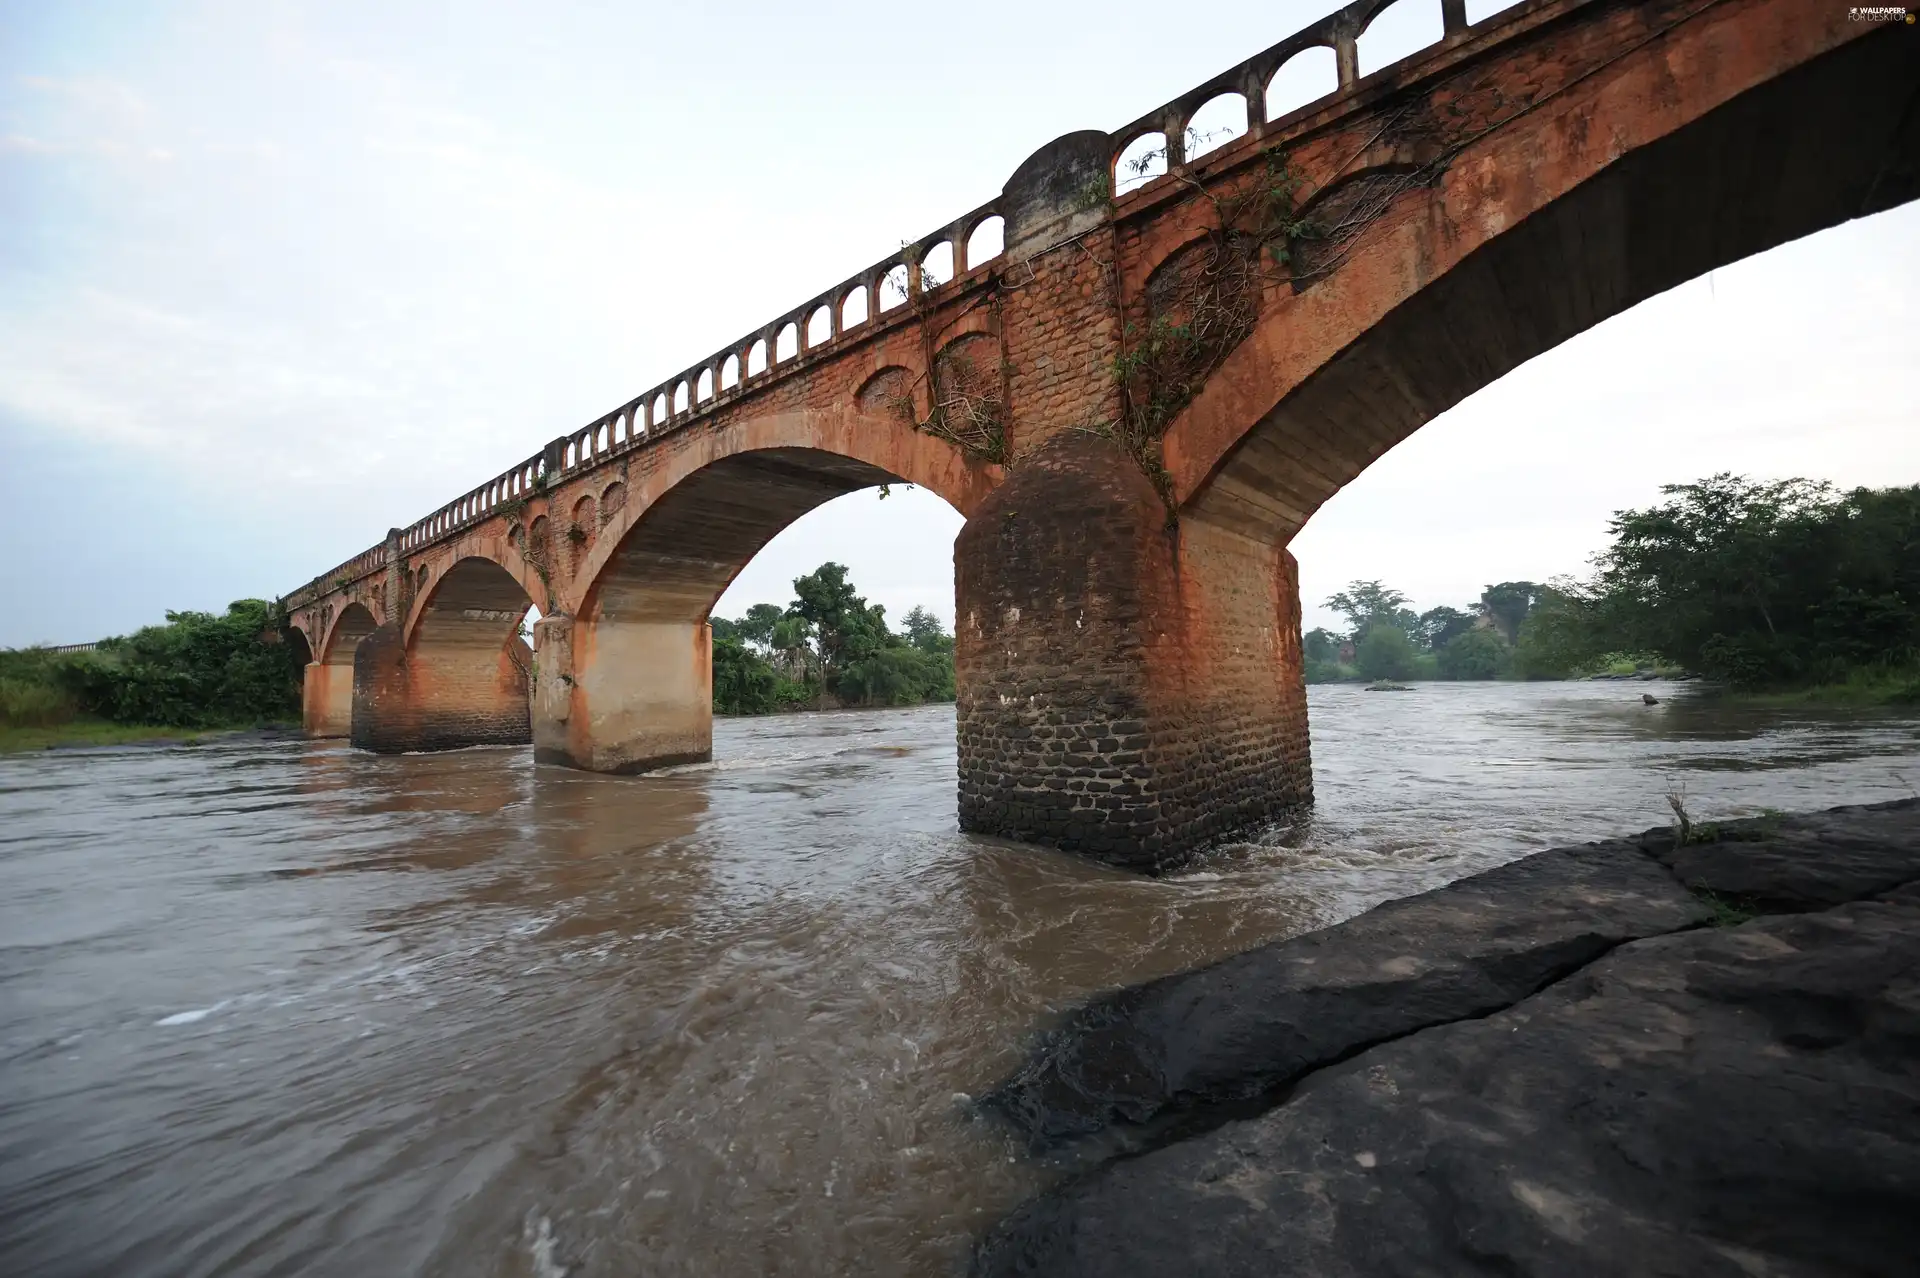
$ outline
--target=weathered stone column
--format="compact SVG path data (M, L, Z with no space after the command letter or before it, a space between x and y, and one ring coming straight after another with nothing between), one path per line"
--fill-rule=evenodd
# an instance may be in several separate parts
M536 624L538 678L535 697L534 741L537 761L603 772L628 773L712 759L711 629L705 621L641 620L602 616L589 622L557 614Z
M348 737L351 729L353 686L351 665L313 661L306 666L303 678L303 727L306 737L318 739Z
M1089 432L1058 433L1019 465L962 531L956 544L959 812L962 829L1053 845L1133 869L1161 870L1226 837L1256 830L1312 798L1295 564L1288 552L1191 519L1175 525L1139 466L1113 443Z

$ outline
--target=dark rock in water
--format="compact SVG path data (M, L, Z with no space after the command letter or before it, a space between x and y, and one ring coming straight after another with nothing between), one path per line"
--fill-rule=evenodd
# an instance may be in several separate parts
M1642 698L1643 704L1650 706L1660 704L1659 699L1649 694L1643 693Z
M1676 930L1706 918L1707 909L1636 847L1620 843L1544 852L1417 897L1391 902L1332 928L1265 946L1210 967L1123 990L1089 1004L1061 1031L1048 1037L1018 1074L983 1100L1018 1125L1037 1148L1098 1131L1113 1123L1146 1124L1177 1110L1236 1102L1260 1095L1367 1046L1414 1030L1504 1008L1627 940Z
M1108 1166L1028 1205L1001 1226L975 1256L976 1275L1311 1275L1321 1278L1470 1274L1557 1278L1573 1275L1912 1275L1920 1253L1920 908L1872 902L1635 942L1506 1012L1414 1033L1317 1074L1268 1114Z
M1040 1145L1124 1124L1158 1148L1109 1162L1023 1207L994 1231L974 1257L976 1274L1407 1275L1906 1275L1920 1270L1920 799L1651 832L1629 839L1545 852L1311 934L1101 998L1075 1015L989 1100Z
M1683 884L1760 912L1773 913L1820 909L1882 893L1901 884L1920 879L1920 800L1908 800L1771 819L1763 818L1694 827L1692 841L1681 844L1672 830L1654 829L1640 835L1635 843L1658 860Z

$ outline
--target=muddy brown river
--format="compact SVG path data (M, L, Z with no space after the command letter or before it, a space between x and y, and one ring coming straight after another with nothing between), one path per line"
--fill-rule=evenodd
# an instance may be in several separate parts
M953 713L950 706L719 722L713 764L631 779L536 767L525 749L377 758L325 742L66 752L0 759L0 1273L48 1278L165 1275L944 1275L960 1270L976 1232L1063 1169L1031 1160L967 1103L1015 1064L1024 1037L1086 993L1209 961L1551 845L1664 823L1671 790L1700 818L1904 797L1920 788L1920 722L1910 715L1729 709L1666 684L1424 685L1400 695L1315 687L1311 696L1318 807L1296 825L1158 882L955 831Z

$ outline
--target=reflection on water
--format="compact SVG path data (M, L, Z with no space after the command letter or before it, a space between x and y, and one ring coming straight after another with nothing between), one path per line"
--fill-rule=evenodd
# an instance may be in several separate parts
M716 726L718 762L635 779L536 769L522 750L373 759L330 743L55 754L0 763L0 1272L57 1275L334 1275L925 1274L951 1271L976 1230L1049 1176L965 1105L1013 1064L1023 1036L1086 992L1204 962L1549 845L1660 824L1673 790L1701 817L1909 796L1920 779L1913 718L1726 709L1668 686L1587 685L1426 685L1407 695L1312 689L1318 808L1288 831L1219 852L1183 876L1158 882L955 832L950 708L729 721Z

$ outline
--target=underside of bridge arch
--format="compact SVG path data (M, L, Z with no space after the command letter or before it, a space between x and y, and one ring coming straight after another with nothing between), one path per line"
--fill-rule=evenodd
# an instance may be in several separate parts
M1285 547L1313 511L1388 449L1437 414L1527 359L1645 298L1720 265L1920 194L1920 41L1905 24L1862 37L1838 9L1816 14L1790 0L1570 5L1504 57L1483 100L1470 77L1447 85L1413 80L1344 138L1298 141L1303 170L1327 192L1320 243L1291 257L1298 279L1266 279L1251 331L1221 358L1160 440L1161 456L1132 454L1055 405L1066 372L1114 368L1113 316L1092 310L1113 294L1092 250L1027 259L1032 278L1005 302L1012 438L1022 444L1005 482L972 513L955 546L961 826L1053 845L1152 870L1271 820L1312 795L1295 566ZM1100 169L1112 153L1105 135L1068 135L1023 166L1003 199L1016 210L1008 241L1033 245L1024 208ZM1194 231L1169 203L1120 204L1115 253L1132 252L1145 306ZM1081 421L1113 420L1111 376L1085 385ZM1402 151L1377 141L1398 126L1431 144ZM1377 154L1376 181L1353 187L1348 166ZM1084 314L1062 323L1063 298L1093 298ZM1086 354L1057 347L1084 333Z
M359 643L353 658L352 744L382 753L452 749L485 744L526 744L532 739L529 698L533 654L518 633L532 602L520 584L505 568L489 559L473 557L458 560L438 581L430 581L410 623L388 622Z
M539 685L535 691L534 740L539 760L598 771L633 772L712 758L710 609L734 578L774 536L812 509L841 495L901 479L867 462L816 449L772 448L727 456L687 476L638 516L588 587L576 616L551 616L538 623Z
M1350 252L1334 277L1306 285L1288 306L1269 307L1255 333L1234 352L1167 436L1164 452L1186 515L1284 545L1325 501L1418 427L1528 360L1652 296L1743 258L1849 220L1920 198L1920 37L1891 26L1777 76L1610 162L1558 195L1552 184L1579 175L1581 137L1530 145L1532 164L1503 155L1491 187L1470 176L1407 194Z
M360 641L373 632L377 624L369 608L355 600L345 603L313 651L313 658L306 668L303 683L303 728L310 738L341 738L350 736L352 719L354 654Z

